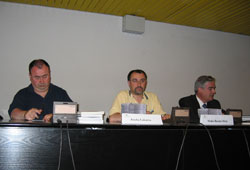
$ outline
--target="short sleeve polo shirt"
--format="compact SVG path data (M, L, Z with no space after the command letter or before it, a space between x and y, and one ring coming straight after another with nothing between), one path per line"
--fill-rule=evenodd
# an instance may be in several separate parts
M34 91L32 84L29 85L29 86L17 92L10 106L8 111L10 116L13 109L18 108L22 110L28 110L32 108L42 109L42 112L38 119L43 119L43 117L47 114L53 113L53 102L55 101L59 101L72 102L72 101L65 90L59 87L52 84L50 84L49 90L45 97L44 98L36 93Z
M119 93L116 97L110 110L109 115L109 116L115 113L121 113L121 104L126 103L138 103L130 92L129 90L124 90L120 92ZM167 113L163 111L162 107L158 98L154 93L148 92L144 92L143 98L141 103L147 105L147 111L152 112L152 114L164 114Z

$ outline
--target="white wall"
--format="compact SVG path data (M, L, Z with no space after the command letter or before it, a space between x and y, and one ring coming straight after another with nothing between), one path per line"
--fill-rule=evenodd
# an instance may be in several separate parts
M2 2L0 2L0 76L1 80L0 97L0 109L7 109L17 91L29 84L28 71L28 64L34 59L43 58L50 63L52 71L52 82L66 89L73 100L79 102L81 111L93 111L104 110L107 114L117 93L121 90L128 88L126 78L127 74L131 69L140 68L145 70L149 76L148 90L157 94L165 110L170 114L172 106L177 106L179 98L193 93L193 85L196 78L200 75L207 74L217 78L217 93L216 97L221 103L223 108L242 108L245 114L250 114L250 78L250 37L241 35L233 34L156 22L146 21L144 34L136 35L122 32L122 18L120 17L44 7Z

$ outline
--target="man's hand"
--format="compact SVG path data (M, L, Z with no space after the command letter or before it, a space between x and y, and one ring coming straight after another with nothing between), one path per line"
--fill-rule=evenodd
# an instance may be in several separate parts
M163 114L162 116L162 120L170 119L171 117L171 115L169 114Z
M39 118L40 113L41 115L42 110L40 109L33 108L29 110L25 113L24 114L24 119L27 120L34 120L35 118Z
M50 122L52 118L53 114L52 113L50 114L46 114L43 119L45 122Z
M109 117L109 122L112 123L121 123L121 114L120 113L116 113L110 116Z

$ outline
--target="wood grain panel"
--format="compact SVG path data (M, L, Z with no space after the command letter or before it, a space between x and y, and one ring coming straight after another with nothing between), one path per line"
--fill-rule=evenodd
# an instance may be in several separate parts
M0 0L1 1L13 2L34 5L39 5L51 7L62 8L76 10L106 14L119 16L130 15L134 15L143 17L149 20L182 25L228 32L241 34L250 35L250 21L249 17L250 13L250 0L48 0Z

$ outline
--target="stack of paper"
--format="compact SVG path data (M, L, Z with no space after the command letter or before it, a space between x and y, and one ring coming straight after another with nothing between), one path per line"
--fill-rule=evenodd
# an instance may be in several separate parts
M147 108L146 104L129 103L124 103L122 104L121 105L121 112L124 113L131 113L142 114L146 114L146 106Z
M220 109L207 108L205 109L198 109L198 116L201 117L201 115L222 115L222 110Z
M242 121L245 122L250 122L250 115L243 115L242 117Z
M99 111L97 112L78 112L77 122L81 124L103 124L104 122L104 111Z

